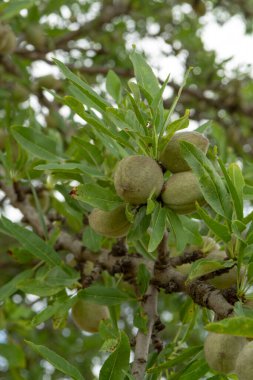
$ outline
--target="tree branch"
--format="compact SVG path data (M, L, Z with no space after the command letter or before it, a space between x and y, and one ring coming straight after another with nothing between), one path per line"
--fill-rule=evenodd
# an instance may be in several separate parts
M158 290L152 285L150 285L146 293L143 298L144 299L143 304L143 309L148 319L147 330L144 334L139 328L136 339L135 351L135 355L134 360L132 367L132 373L133 377L137 380L143 380L144 378L145 371L148 357L152 334L155 322L157 318L157 306Z

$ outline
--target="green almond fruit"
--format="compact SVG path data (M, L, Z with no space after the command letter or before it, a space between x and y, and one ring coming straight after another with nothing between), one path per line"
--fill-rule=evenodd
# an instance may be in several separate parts
M92 303L85 300L80 299L72 306L72 318L77 327L80 329L90 333L95 333L99 331L99 325L102 320L106 320L110 317L108 308L106 306Z
M237 284L237 268L238 267L234 266L228 272L221 275L215 277L211 279L207 280L208 283L219 289L225 289ZM209 253L206 258L216 260L223 260L227 258L226 251L215 250Z
M16 49L17 41L16 42L16 37L9 25L0 25L0 54L7 54L11 53Z
M227 374L234 370L237 357L243 349L247 343L246 339L242 337L222 334L213 333L209 333L205 340L204 346L204 350L205 358L208 364L211 369L222 373ZM241 380L246 380L246 378L242 377ZM247 379L252 379L252 377L248 377ZM252 356L251 359L252 362Z
M160 167L155 160L150 157L141 155L134 155L125 158L118 163L114 177L114 184L117 194L125 201L132 204L145 204L152 193L156 198L160 193L163 186L163 173Z
M163 201L168 207L174 211L179 214L187 214L192 212L196 210L195 202L202 204L204 203L204 199L197 178L193 172L189 171L173 174L166 182L161 196Z
M22 102L26 101L29 97L29 93L30 94L26 87L21 84L17 83L15 83L12 89L12 95L13 99L17 102Z
M47 38L45 34L44 29L41 25L35 24L33 24L28 26L25 32L27 42L31 44L38 50L40 50L40 51L45 49L47 41Z
M186 141L191 143L196 146L206 154L208 149L209 143L208 139L200 133L196 132L181 132L175 134L165 147L160 156L160 161L164 167L174 173L182 172L190 170L189 166L183 157L180 150L180 146L179 141Z
M253 359L252 361L253 355L253 343L252 341L248 343L247 343L240 352L238 356L236 361L235 372L238 376L238 380L252 380L253 378Z
M129 229L131 224L127 219L125 213L125 207L126 206L122 205L111 211L104 211L96 208L92 210L92 211L88 218L90 227L97 233L104 236L114 238L122 237L127 235Z

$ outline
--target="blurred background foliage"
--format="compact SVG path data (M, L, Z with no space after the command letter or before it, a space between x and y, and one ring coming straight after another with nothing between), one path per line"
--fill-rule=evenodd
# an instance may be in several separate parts
M170 65L178 66L179 75L171 78L165 93L164 103L169 107L182 81L182 75L189 66L194 67L176 110L176 116L183 116L185 109L191 109L191 128L212 119L212 143L217 145L221 156L228 162L240 161L248 183L253 184L253 95L252 67L248 65L227 70L229 59L222 61L217 58L216 52L205 48L202 33L208 15L222 25L234 16L239 16L245 27L245 33L252 36L253 14L253 1L201 0L100 0L39 0L13 1L0 2L0 23L9 24L17 39L15 51L11 54L0 54L0 149L6 148L13 179L28 179L27 174L38 181L37 193L42 197L44 188L40 188L41 173L32 168L39 164L39 159L30 161L7 132L11 125L32 125L36 128L44 128L46 133L57 143L59 152L67 149L76 159L86 152L79 149L72 136L82 134L81 121L47 91L55 91L61 95L71 94L71 89L61 76L52 59L56 57L81 76L99 92L107 97L105 84L107 72L111 69L117 73L123 82L127 82L133 75L131 63L128 56L133 44L144 53L161 80L165 79L164 72L170 72ZM38 297L17 293L0 310L0 380L64 379L53 367L30 350L23 342L24 338L55 350L79 368L87 380L95 379L105 353L98 352L101 342L100 336L80 333L70 320L61 322L58 330L51 320L34 328L28 322L46 304ZM197 312L194 322L191 317L194 304L175 294L169 297L160 297L161 318L167 327L162 334L167 342L185 339L191 344L200 345L203 338L196 332L207 318L204 311ZM32 258L21 252L10 239L0 234L0 286L24 269L33 266ZM65 199L64 205L55 198L50 183L55 178L49 178L45 188L52 208L43 200L45 209L53 214L55 210L66 218L57 222L77 235L82 225L82 215L61 185L56 189ZM121 327L128 331L132 329L133 310L126 306L122 308ZM13 210L2 195L0 210L10 214ZM17 220L22 216L16 213ZM104 160L112 160L110 156Z

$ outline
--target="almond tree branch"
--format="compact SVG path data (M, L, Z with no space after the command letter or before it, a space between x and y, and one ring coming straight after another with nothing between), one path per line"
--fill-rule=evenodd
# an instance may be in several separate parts
M143 310L147 317L148 321L147 326L147 330L144 332L139 329L136 339L135 352L134 361L132 367L132 373L133 377L137 380L143 380L144 378L145 371L148 357L152 334L155 322L157 318L157 307L158 291L154 285L150 285L146 293L143 298Z
M176 264L176 258L171 258L166 262L161 263L158 259L154 266L153 261L144 258L138 254L124 254L124 249L120 256L102 249L100 255L95 255L84 247L81 240L73 238L73 236L66 231L62 231L59 236L56 243L55 248L59 250L63 249L74 254L77 260L89 260L100 266L103 270L107 270L112 275L119 273L123 274L124 280L134 284L138 271L139 264L144 264L152 275L151 285L158 289L163 288L167 293L178 292L183 292L189 295L193 299L195 303L213 310L219 318L224 318L230 315L233 310L233 306L225 299L226 295L211 285L207 284L199 279L190 282L186 282L187 277L179 272L172 266ZM44 238L44 233L43 228L40 223L36 209L32 207L26 198L22 194L18 186L8 185L0 180L0 187L8 197L12 205L20 210L27 221L38 235ZM159 257L166 257L166 253L161 250L166 249L165 236L159 247ZM185 253L180 257L184 257L180 263L189 262L189 253ZM52 227L50 220L45 216L45 224L49 231ZM192 254L191 261L197 260L200 256ZM122 241L120 245L122 248Z

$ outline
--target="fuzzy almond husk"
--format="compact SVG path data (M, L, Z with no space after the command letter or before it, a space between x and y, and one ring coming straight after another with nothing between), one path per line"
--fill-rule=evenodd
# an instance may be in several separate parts
M188 171L186 172L176 173L171 176L165 184L164 188L162 192L162 200L168 207L174 211L179 214L187 214L192 212L196 210L195 202L202 204L204 203L204 199L197 178L193 172Z
M9 25L6 25L0 24L0 54L9 54L13 52L16 48L17 43L15 34L13 32Z
M247 343L246 338L235 336L230 335L213 333L209 333L205 341L204 346L204 350L205 358L210 368L219 372L227 374L232 372L235 367L237 357ZM246 378L241 378L241 380L246 380ZM247 379L251 380L252 378L247 377Z
M160 161L164 167L174 173L182 172L190 170L189 166L183 157L180 150L180 146L179 141L186 141L191 143L196 146L206 154L209 146L209 141L206 137L201 134L197 132L181 132L175 134L168 143L162 152L160 156Z
M118 163L114 177L114 184L117 194L124 200L132 204L142 204L146 203L150 195L153 193L155 198L159 195L163 186L163 174L161 169L155 160L150 157L141 155L134 155L125 158Z
M253 341L247 343L240 352L236 361L235 372L237 375L239 380L252 380L253 378Z
M87 332L91 333L95 333L99 331L99 325L100 321L104 320L109 319L109 311L106 306L92 303L85 300L80 299L72 306L72 318L77 327Z
M129 229L131 224L127 219L125 213L125 207L126 206L122 205L111 211L104 211L96 208L92 210L92 211L88 218L90 227L96 232L101 235L113 238L122 237L127 235Z

